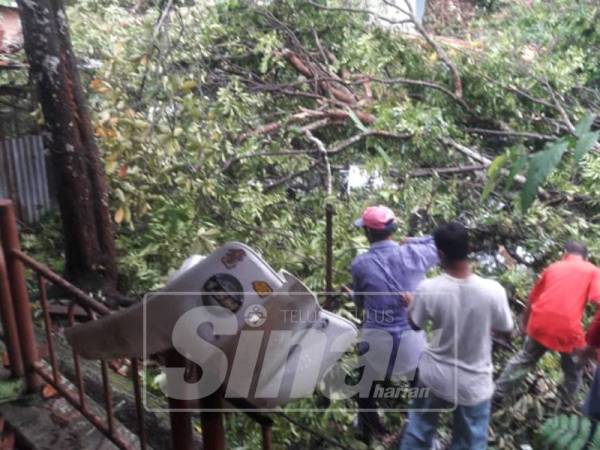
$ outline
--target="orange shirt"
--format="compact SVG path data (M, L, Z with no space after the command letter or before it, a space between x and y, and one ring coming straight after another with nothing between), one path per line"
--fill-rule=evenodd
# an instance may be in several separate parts
M577 255L568 255L560 261L554 263L546 268L532 290L529 297L531 312L527 328L528 336L551 350L568 353L585 346L585 335L582 328L582 319L586 303L589 299L600 305L600 269Z

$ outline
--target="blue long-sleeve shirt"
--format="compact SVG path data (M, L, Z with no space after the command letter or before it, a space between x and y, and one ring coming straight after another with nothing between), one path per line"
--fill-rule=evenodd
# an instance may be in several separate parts
M362 303L363 309L363 328L377 328L389 331L397 339L404 330L410 329L406 309L398 294L400 292L414 292L419 284L424 278L429 269L438 263L438 256L434 241L431 235L419 238L411 238L406 244L399 244L391 240L378 241L372 244L369 251L356 257L352 264L353 289L356 301Z

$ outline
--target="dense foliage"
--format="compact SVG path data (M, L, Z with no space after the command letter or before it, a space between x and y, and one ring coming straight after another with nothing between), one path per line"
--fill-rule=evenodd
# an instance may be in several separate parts
M124 289L139 293L161 285L169 271L191 253L206 253L223 241L241 240L260 250L269 262L299 275L315 290L323 289L325 242L324 203L331 202L335 208L334 228L335 286L349 283L348 264L367 242L351 225L365 205L385 202L402 217L400 234L424 234L440 221L457 218L472 228L479 270L498 278L508 288L517 314L537 270L559 254L561 242L572 237L588 243L594 259L600 254L598 132L593 113L600 111L600 11L594 1L487 2L455 33L463 39L438 38L426 32L405 35L367 13L323 9L325 3L296 0L277 0L267 4L230 0L213 3L167 1L136 5L123 1L78 0L69 10L73 41L82 64L98 138L109 177ZM559 362L547 356L540 372L531 375L528 393L512 406L494 413L492 444L500 449L531 441L542 419L553 414ZM350 448L361 448L352 435L353 411L298 415L297 420L328 433L339 432L339 443ZM299 72L285 51L289 49L337 80L331 82L359 100L342 106L323 85ZM329 448L320 439L281 419L277 419L274 437L280 448ZM241 448L257 448L260 431L236 415L227 420L231 440ZM51 217L41 235L26 243L36 252L59 248ZM350 189L349 175L359 169L367 182ZM385 419L398 428L404 419L402 414L391 414ZM339 111L335 120L313 113L331 110L333 104ZM332 171L333 192L327 195L327 167ZM351 317L352 306L342 300L341 313ZM341 149L325 158L321 149ZM499 351L496 365L501 366L506 355ZM435 22L435 30L444 32L444 23ZM302 111L315 120L297 118ZM352 145L339 145L360 135ZM264 126L279 124L267 133Z

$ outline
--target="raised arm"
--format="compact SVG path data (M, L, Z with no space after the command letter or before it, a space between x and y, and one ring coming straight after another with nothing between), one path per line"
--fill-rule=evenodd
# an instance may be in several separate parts
M430 235L420 237L408 237L403 240L402 244L407 247L415 261L421 265L424 270L428 270L439 263L438 252L433 237Z

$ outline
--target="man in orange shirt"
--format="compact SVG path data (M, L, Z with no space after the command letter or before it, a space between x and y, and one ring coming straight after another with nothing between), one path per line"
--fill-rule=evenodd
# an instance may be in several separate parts
M512 393L517 386L548 350L559 352L561 356L561 365L564 376L562 392L565 403L569 405L573 402L581 381L584 361L581 354L586 346L585 334L582 328L582 320L587 300L600 306L600 269L587 261L587 249L583 244L571 241L566 244L564 257L546 268L530 293L528 305L524 313L521 329L527 333L523 349L511 359L496 383L495 403L499 403L508 395Z

